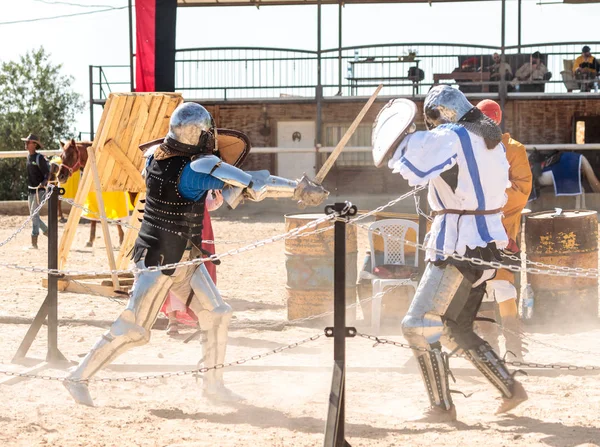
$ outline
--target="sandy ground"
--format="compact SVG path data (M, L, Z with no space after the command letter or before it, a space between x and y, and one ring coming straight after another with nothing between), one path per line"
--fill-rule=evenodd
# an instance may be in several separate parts
M200 383L190 376L127 382L92 383L91 389L97 408L76 406L59 381L28 380L12 385L0 385L0 446L322 446L329 394L333 348L332 340L323 337L297 348L225 370L227 385L246 400L233 404L216 403L201 397ZM521 379L531 398L507 416L494 416L498 395L470 365L459 359L451 362L457 381L452 387L472 396L467 399L455 394L460 422L446 426L409 422L428 404L424 389L408 350L388 345L375 347L368 339L348 339L348 351L346 436L352 446L457 446L461 445L512 446L546 445L555 447L600 445L600 376L596 373L529 370L530 375ZM285 255L282 241L237 256L226 258L218 269L220 291L235 310L227 357L231 361L263 353L322 332L322 325L298 327L287 325ZM93 295L63 293L59 294L59 318L67 321L59 326L59 348L71 361L78 361L107 328L67 322L76 319L98 324L116 318L124 303ZM120 357L112 369L100 372L98 377L132 377L193 368L201 355L199 342L182 343L189 330L179 338L169 338L163 330L154 330L151 342ZM561 350L530 341L527 361L600 366L600 326L573 328L527 328L529 336L544 343L594 354ZM44 275L1 269L2 322L15 317L32 318L46 295L40 281ZM1 371L22 371L46 356L46 335L44 326L23 365L10 362L29 325L25 324L0 324ZM259 239L284 232L282 216L262 216L261 221L214 219L215 235L222 240ZM86 270L106 267L104 241L98 237L95 248L84 248L90 227L81 225L68 266ZM30 238L28 229L0 250L1 262L45 266L47 253L45 239L39 251L23 250ZM1 217L0 240L5 239L24 217ZM397 321L384 328L384 336L401 342ZM363 230L359 231L359 260L366 250L366 236ZM38 373L54 377L64 377L64 371L55 367ZM369 333L358 312L357 329ZM218 251L233 246L221 244Z

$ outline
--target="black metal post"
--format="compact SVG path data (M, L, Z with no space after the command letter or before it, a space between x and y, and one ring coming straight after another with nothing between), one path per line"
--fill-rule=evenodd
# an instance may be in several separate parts
M322 101L323 93L322 89L321 70L322 57L321 50L321 0L318 0L317 9L317 76L316 99L316 146L319 147L322 143L321 137L322 131Z
M329 327L325 329L326 336L334 338L334 366L324 442L324 447L339 447L350 446L345 439L345 351L346 347L345 338L355 336L356 328L346 328L346 225L349 217L357 214L357 207L346 202L328 206L324 209L326 214L338 214L341 219L337 220L334 225L334 328Z
M506 23L506 0L502 0L501 5L501 64L504 65L506 61L505 54L505 45ZM500 70L501 77L500 78L500 87L499 91L500 99L500 106L502 111L502 115L501 128L503 132L505 129L505 115L504 111L507 93L507 89L506 80L503 72Z
M49 362L54 362L66 360L58 348L57 332L58 324L58 313L57 309L58 303L58 276L48 273L48 315L47 319L48 331L48 347L46 360ZM65 191L61 188L56 187L52 189L51 196L48 202L48 269L58 269L58 202L60 193Z
M57 330L58 321L57 308L58 279L56 275L48 274L48 342L47 361L57 360L56 355L58 351ZM58 227L57 222L58 218L57 214L58 202L58 188L54 188L51 192L51 196L48 202L48 269L58 269Z
M134 54L133 45L133 9L132 0L128 0L129 20L129 42L130 64L130 91L133 92L135 91L134 82L134 73L133 58Z
M338 95L341 96L342 94L342 39L343 41L342 34L342 12L343 4L339 2L338 19Z
M91 64L89 67L89 98L90 120L90 140L94 140L94 97L93 68L94 68Z

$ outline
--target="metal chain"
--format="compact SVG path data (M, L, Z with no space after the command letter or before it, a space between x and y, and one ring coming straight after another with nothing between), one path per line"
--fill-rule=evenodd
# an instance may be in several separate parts
M48 190L42 201L40 203L33 211L27 219L6 239L0 243L0 248L2 247L15 238L18 234L22 232L23 230L40 211L43 206L48 202L54 189L54 185L48 185ZM37 189L35 194L37 195Z
M458 261L467 261L477 266L487 266L494 269L505 269L514 272L525 272L535 274L554 276L584 278L598 278L599 275L598 270L593 270L592 272L566 271L558 266L554 269L525 268L515 265L508 265L495 261L487 261L477 258L473 258L455 253L450 254L446 253L442 250L432 247L426 247L422 244L415 242L403 239L398 236L377 230L371 230L368 225L361 224L357 224L351 221L350 223L358 226L366 230L381 236L397 240L403 240L405 244L416 248L423 251L429 251L440 254L445 257L450 257Z
M526 258L525 261L528 264L544 268L551 270L570 271L581 272L597 272L597 269L591 268L570 267L566 266L559 266L547 264L540 262L530 260ZM501 252L502 257L510 259L514 261L521 261L521 258L515 255L510 255L506 253Z
M26 267L15 264L4 263L0 263L0 267L4 267L8 269L48 274L60 276L67 275L106 275L130 273L135 274L145 272L155 272L172 269L182 266L187 266L198 265L202 263L218 260L224 257L240 254L281 240L307 236L330 230L330 226L301 234L305 230L319 225L324 222L336 219L336 216L332 214L313 221L282 234L260 240L246 246L230 250L226 252L192 260L158 266L154 266L143 268L134 268L122 270L83 271L77 270L67 270L51 269L40 267Z
M412 190L404 194L397 198L392 200L385 204L367 213L357 216L351 220L350 218L350 223L355 223L362 220L375 215L380 212L414 195L418 192L428 187L425 185L421 185L423 186L416 187Z
M524 367L540 369L547 369L566 370L573 371L578 370L593 371L597 370L600 371L600 366L590 366L592 365L585 366L571 365L549 364L545 364L534 362L504 361L504 363L517 367ZM363 338L375 341L374 347L381 345L391 345L423 352L428 352L433 350L427 348L415 346L390 340L367 334L357 333L357 335ZM464 357L461 355L455 355L455 357Z
M361 333L357 333L356 335L362 338L364 338L375 342L374 347L387 344L395 346L414 350L422 352L428 352L432 351L431 349L417 346L410 345L408 344L382 338L372 335Z
M414 197L415 207L417 214L418 215L422 216L430 222L433 222L433 218L422 211L422 210L420 206L420 196L419 196L415 194Z
M323 332L290 344L286 346L276 348L270 351L230 362L218 364L211 367L203 367L190 370L185 370L153 375L136 376L109 378L71 379L67 377L60 377L22 373L9 371L0 371L1 375L31 379L37 379L62 382L81 382L85 383L92 382L139 382L148 380L169 378L171 377L193 375L207 372L211 370L221 369L234 366L241 365L250 361L254 361L280 353L287 350L290 350L310 342L315 341L324 336Z
M521 332L517 332L509 329L496 322L495 324L504 332L507 332L515 336L522 338L535 344L562 351L567 352L578 354L583 354L596 356L600 356L600 352L573 349L560 346L546 342L541 341L531 336Z

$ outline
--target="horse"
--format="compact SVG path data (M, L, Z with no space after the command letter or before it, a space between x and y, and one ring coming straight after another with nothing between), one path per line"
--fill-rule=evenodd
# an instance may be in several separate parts
M60 183L65 183L74 172L84 168L88 160L88 154L87 150L93 143L89 141L82 141L76 142L73 138L65 142L61 140L62 152L60 156L62 163L58 169L57 178ZM92 247L95 239L97 222L94 220L90 220L90 240L86 243L86 247ZM120 224L118 225L119 243L122 244L124 237L124 232ZM62 215L62 212L58 212Z
M555 151L549 154L544 154L536 150L534 150L529 157L530 164L533 176L533 187L535 191L534 197L539 197L539 191L541 187L548 186L554 186L554 176L550 168L554 165L560 165L563 152ZM580 162L578 167L579 171L579 178L585 178L589 184L594 193L600 192L600 181L596 176L592 167L588 159L583 154L576 154L580 156ZM577 196L577 203L576 207L579 208L579 196ZM583 187L581 197L584 198ZM584 201L581 206L585 207Z

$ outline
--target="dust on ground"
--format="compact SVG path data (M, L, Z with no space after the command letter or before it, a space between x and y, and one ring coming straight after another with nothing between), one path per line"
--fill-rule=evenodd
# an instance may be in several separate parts
M238 403L218 403L201 397L201 382L191 375L137 382L93 383L90 388L97 408L78 407L58 381L26 380L13 385L0 385L0 444L8 446L313 446L322 445L329 395L333 354L333 340L322 337L317 340L278 354L226 369L225 376L229 388L246 399ZM450 386L472 397L454 396L460 422L449 425L435 425L411 422L427 405L427 398L410 351L389 345L373 346L373 342L359 337L347 340L346 437L352 446L520 446L545 445L554 447L600 445L600 375L579 371L529 370L530 376L519 376L531 398L508 415L494 416L498 394L466 361L453 359L451 365L457 381ZM322 332L323 325L286 326L287 316L285 252L282 241L234 256L226 257L218 268L218 287L235 311L226 360L231 361L267 352ZM107 328L101 325L116 318L123 307L123 301L83 294L59 293L59 348L69 360L79 361ZM178 338L169 338L163 330L154 330L150 344L136 348L118 358L112 368L100 372L98 377L118 378L194 369L202 353L197 340L184 345L183 339L194 331L190 328ZM528 334L545 345L529 341L528 361L600 366L600 325L568 328L527 328ZM2 268L0 274L3 305L0 312L1 321L33 317L47 294L41 283L43 275ZM215 218L215 234L218 240L256 240L284 233L284 217L271 216L261 220ZM22 371L46 357L46 327L41 330L24 364L9 363L27 330L29 324L0 324L1 371ZM80 225L67 266L79 270L107 269L103 238L97 238L94 248L85 248L90 226ZM23 250L29 242L29 227L14 240L1 248L1 262L44 267L47 256L46 240L40 237L40 251ZM0 217L0 240L4 240L25 217ZM399 315L389 319L382 336L403 342L399 329ZM367 248L366 232L359 230L359 261ZM58 369L44 369L39 374L60 377L67 373ZM357 327L361 332L370 332L359 309ZM244 244L219 244L219 252ZM117 240L116 230L112 228L113 240ZM555 346L579 351L558 350ZM83 319L91 324L74 323Z

